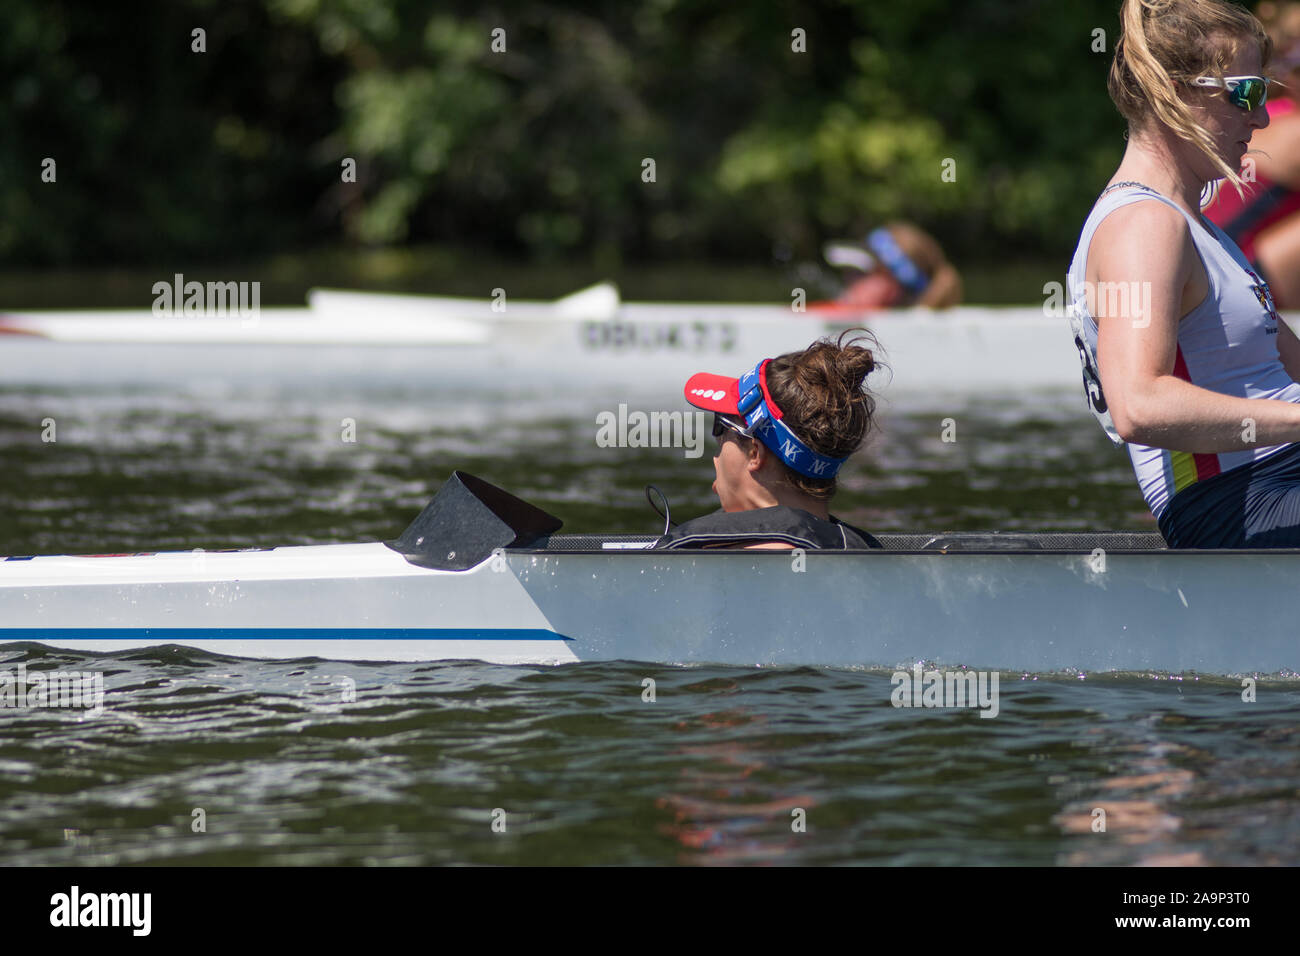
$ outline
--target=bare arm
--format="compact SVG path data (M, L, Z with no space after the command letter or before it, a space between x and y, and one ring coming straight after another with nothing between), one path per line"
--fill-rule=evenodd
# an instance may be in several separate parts
M1282 364L1292 379L1300 382L1300 339L1284 318L1279 324L1279 331L1277 344Z
M944 263L931 278L925 290L915 304L921 306L939 309L951 307L960 303L962 296L962 285L959 273L951 264Z
M1142 293L1127 298L1096 295L1090 309L1098 321L1098 361L1103 390L1118 433L1127 441L1187 452L1212 453L1243 450L1246 419L1254 422L1254 444L1267 445L1300 440L1300 406L1285 401L1231 397L1195 386L1174 375L1179 319L1198 302L1197 289L1206 287L1203 268L1183 216L1163 203L1139 202L1119 209L1106 218L1094 237L1089 254L1089 277L1097 290L1108 288L1100 283L1124 283Z

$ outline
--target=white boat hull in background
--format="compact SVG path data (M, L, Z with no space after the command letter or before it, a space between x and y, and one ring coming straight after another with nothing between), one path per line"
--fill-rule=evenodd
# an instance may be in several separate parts
M613 286L602 284L553 302L507 301L501 312L488 300L312 291L309 309L263 309L255 318L160 316L147 312L29 313L0 316L0 343L0 385L179 383L218 378L230 383L273 380L290 385L328 379L436 383L460 390L503 392L545 389L579 392L601 389L614 399L629 393L675 395L688 375L699 370L739 373L759 358L804 348L817 338L864 325L877 334L888 369L869 380L879 392L920 394L1079 389L1081 377L1065 319L1049 318L1037 307L1007 309L964 307L944 311L908 310L884 313L796 312L781 306L703 303L621 303Z

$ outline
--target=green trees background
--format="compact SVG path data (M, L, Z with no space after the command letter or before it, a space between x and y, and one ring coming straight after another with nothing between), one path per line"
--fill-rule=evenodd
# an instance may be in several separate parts
M418 0L135 0L129 3L6 0L0 12L0 255L5 267L164 264L174 259L230 261L323 246L379 247L442 243L540 262L577 258L614 265L671 260L750 261L814 254L819 243L895 217L913 218L939 236L955 259L1069 254L1085 212L1122 153L1124 129L1105 92L1119 0L842 0L835 2L680 0L492 3ZM357 182L342 182L341 163L350 156L357 164ZM41 162L57 161L57 183L41 182ZM206 31L206 53L191 51L193 29ZM656 182L641 178L645 158L655 161ZM804 30L806 52L792 51L794 30ZM491 49L497 28L504 30L505 53ZM955 182L941 177L944 160L954 160Z

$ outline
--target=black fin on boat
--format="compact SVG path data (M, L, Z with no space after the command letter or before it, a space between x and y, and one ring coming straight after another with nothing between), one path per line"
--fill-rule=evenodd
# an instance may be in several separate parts
M468 473L456 470L420 514L390 546L415 565L441 570L466 570L486 560L495 549L524 547L562 528L562 521L491 484Z

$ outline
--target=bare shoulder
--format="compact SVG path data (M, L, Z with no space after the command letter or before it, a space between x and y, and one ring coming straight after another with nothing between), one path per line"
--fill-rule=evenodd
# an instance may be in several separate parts
M1095 277L1157 279L1161 276L1186 275L1195 254L1195 249L1187 221L1180 211L1159 200L1145 200L1130 203L1111 212L1102 222L1094 233L1088 252L1088 272Z

